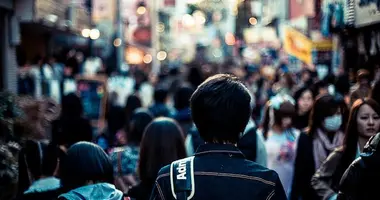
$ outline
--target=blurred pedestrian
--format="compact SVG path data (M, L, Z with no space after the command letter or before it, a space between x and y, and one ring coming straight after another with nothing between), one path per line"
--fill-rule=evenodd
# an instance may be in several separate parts
M149 107L150 112L156 117L171 117L171 118L175 116L175 113L174 108L169 107L167 104L169 92L168 89L164 88L156 88L154 94L154 104Z
M297 145L297 152L295 164L293 183L290 199L299 199L299 198L311 200L318 199L310 184L312 176L329 155L332 152L343 144L344 135L341 129L343 120L339 104L333 96L329 95L323 95L317 97L311 112L309 124L307 132L300 135Z
M176 160L181 159L186 157L186 153L184 143L184 136L178 123L171 119L162 117L155 119L146 129L141 144L140 156L138 170L139 177L141 182L137 186L133 187L128 193L128 196L137 200L148 200L149 198L159 171L163 167Z
M57 174L59 156L61 155L60 150L57 146L45 142L33 141L29 140L26 143L19 156L19 186L18 188L20 196L19 196L18 200L55 200L61 192L61 184L59 179L55 177Z
M293 119L293 124L296 129L303 131L308 126L310 113L313 106L314 101L314 97L312 92L311 89L307 88L308 87L303 87L296 91L293 97L296 103L295 107L296 111L296 112Z
M66 157L61 162L61 179L63 188L66 193L61 194L58 199L61 200L78 200L76 199L89 200L99 199L106 200L123 200L123 193L115 188L114 184L113 170L111 161L107 155L102 149L102 148L92 143L86 142L80 142L73 145L68 149Z
M63 145L67 148L76 143L80 141L92 141L93 135L92 127L90 123L87 119L83 117L83 108L81 100L76 94L72 93L63 97L62 102L62 108L60 118L52 123L52 143L59 145Z
M119 135L117 136L121 145L110 152L110 157L113 165L113 169L117 188L123 191L123 192L127 192L130 186L135 186L138 182L137 173L137 166L139 158L140 150L140 145L143 135L144 131L147 126L153 119L152 115L147 109L141 108L135 111L131 117L129 124L129 131L124 135Z
M366 100L359 99L352 106L343 146L332 152L314 175L311 182L314 189L320 198L325 199L336 199L338 192L339 183L344 172L355 159L363 152L364 146L369 139L371 137L380 131L380 107L373 99L364 99Z

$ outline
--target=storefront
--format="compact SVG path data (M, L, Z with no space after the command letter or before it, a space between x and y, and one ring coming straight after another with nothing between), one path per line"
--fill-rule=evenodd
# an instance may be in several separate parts
M17 92L17 64L16 59L15 46L17 43L18 38L17 37L17 22L14 17L13 14L14 5L14 1L10 0L2 0L0 3L0 27L2 27L0 30L0 44L2 44L0 47L0 90L8 90L13 92Z

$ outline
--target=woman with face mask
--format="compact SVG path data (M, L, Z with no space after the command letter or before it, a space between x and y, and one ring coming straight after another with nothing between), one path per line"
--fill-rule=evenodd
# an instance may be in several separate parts
M368 140L371 137L380 131L380 106L372 99L360 99L355 101L351 109L343 146L332 152L324 163L320 167L314 175L311 182L312 186L317 193L318 196L323 199L336 199L340 180L345 171L352 162L357 158L358 158Z
M295 103L292 97L285 95L278 94L269 101L269 108L266 113L265 121L268 122L268 127L267 131L264 131L265 145L267 152L267 167L276 171L277 172L284 187L286 193L289 197L293 178L295 156L296 154L296 148L297 140L300 134L300 131L292 127L292 119L295 113Z
M343 144L344 135L341 129L343 121L343 117L340 110L340 104L333 96L329 95L318 96L315 102L310 115L308 130L300 135L297 146L297 152L294 169L294 178L292 188L291 199L306 199L310 200L319 199L310 185L312 176L332 151Z

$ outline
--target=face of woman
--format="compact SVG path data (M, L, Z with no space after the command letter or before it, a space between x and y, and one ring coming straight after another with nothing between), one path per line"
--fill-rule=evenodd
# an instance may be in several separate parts
M308 90L304 92L303 93L300 98L299 97L297 104L298 102L298 108L300 113L305 113L311 110L311 109L313 105L313 98L312 94L310 90Z
M285 129L290 128L292 125L292 118L290 117L286 117L282 118L282 128Z
M369 138L374 135L379 131L380 125L380 118L378 114L368 105L364 105L359 108L357 118L357 126L359 135L363 137Z

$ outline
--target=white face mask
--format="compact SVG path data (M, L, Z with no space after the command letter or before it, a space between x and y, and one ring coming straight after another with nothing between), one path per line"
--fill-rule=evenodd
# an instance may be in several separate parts
M342 124L342 115L338 114L328 117L326 117L323 124L324 128L328 131L338 131Z
M324 65L318 65L316 68L317 73L319 80L323 80L328 74L328 67Z

